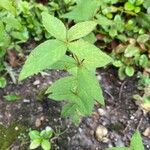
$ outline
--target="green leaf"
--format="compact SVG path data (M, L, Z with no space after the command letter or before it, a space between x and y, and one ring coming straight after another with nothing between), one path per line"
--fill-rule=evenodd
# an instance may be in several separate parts
M117 31L122 32L124 31L124 25L125 27L124 23L123 19L122 21L121 15L117 15L119 14L115 15L114 20L114 25L111 26L114 27L115 27Z
M53 69L64 70L68 70L77 66L77 65L76 61L71 57L66 55L63 57L49 68Z
M51 148L51 143L47 140L43 140L41 144L41 146L43 149L44 150L50 150Z
M62 109L61 116L63 117L72 116L72 114L77 113L76 111L78 107L77 104L73 103L69 103L65 105Z
M48 13L43 12L42 14L42 18L43 24L47 31L53 36L57 39L64 41L66 41L66 29L65 25L61 22L62 21L53 16L48 14Z
M126 2L124 8L126 9L124 10L130 11L134 10L135 6L134 8L134 5L129 2Z
M21 30L22 28L22 26L18 19L17 19L13 16L9 16L2 19L2 20L5 24L6 22L7 27L8 25L10 29L11 28L18 30Z
M0 53L3 53L1 54L0 54L0 58L1 56L2 55L2 57L4 53L6 51L6 48L8 48L10 44L10 36L6 33L4 25L2 21L0 21L0 50L4 51L4 52L1 52Z
M51 86L47 89L46 93L52 93L49 96L49 98L51 98L55 100L69 100L73 98L74 98L73 90L74 92L76 85L76 79L74 77L70 76L71 77L65 77L58 80Z
M113 64L115 67L119 67L123 66L123 64L121 60L115 60L113 63Z
M124 80L126 76L125 71L125 67L123 66L121 67L120 67L118 71L118 75L120 80Z
M116 35L117 37L118 32L117 34L117 29L115 29L112 25L109 31L109 34L113 39Z
M86 22L82 22L78 23L72 27L68 30L68 40L71 41L76 40L80 38L84 37L89 34L93 29L94 31L95 26L96 28L97 23L93 21L84 21Z
M134 3L138 0L128 0L129 3L134 4L136 4Z
M145 43L146 42L150 39L150 35L146 34L143 34L139 36L138 35L137 42L141 43Z
M144 0L144 3L143 4L144 8L148 9L150 6L150 1L148 0Z
M136 1L135 5L138 6L139 6L146 0L136 0Z
M0 0L0 7L5 9L9 11L13 14L15 15L16 14L15 1L13 0Z
M67 116L71 117L71 118L73 122L74 123L78 125L80 123L81 119L81 115L79 111L78 112L78 108L77 104L71 103L67 104L62 108L61 116L64 117L69 117Z
M0 77L0 88L4 88L6 86L7 82L5 78L4 77Z
M84 37L83 38L84 40L92 44L94 44L96 41L97 40L95 35L93 35L95 34L91 32L91 33Z
M142 27L148 30L150 30L150 15L146 13L139 13L139 14L136 18L137 23Z
M24 31L12 31L10 35L12 36L12 38L20 40L18 41L23 43L27 41L29 37L28 33L25 29Z
M139 13L141 10L141 8L139 7L135 7L134 10L135 13Z
M49 69L48 68L62 58L65 54L66 50L67 49L65 44L63 42L56 40L49 40L45 42L36 47L31 53L28 58L24 65L19 77L19 80L22 80L34 74L36 74L41 71L45 69Z
M68 101L76 103L78 106L78 110L84 114L90 114L92 110L94 103L94 99L96 100L103 105L104 105L104 99L102 93L102 91L96 78L94 74L89 71L85 68L78 68L78 70L77 77L66 77L61 79L57 81L48 89L46 93L51 93L48 97L57 100L68 100Z
M51 131L53 130L46 131L48 130L42 130L40 134L41 137L45 139L50 139L48 138L52 137L53 132Z
M132 44L130 44L130 46L129 44L125 50L124 55L126 57L132 57L139 53L139 48Z
M134 75L134 68L131 66L127 66L125 70L125 73L130 77Z
M75 75L77 74L77 62L74 60L76 59L74 59L70 56L65 55L63 58L50 67L50 69L55 69L68 71L70 74Z
M77 77L71 76L70 77L66 77L58 80L51 86L50 86L46 92L46 93L50 93L49 98L52 99L56 100L57 101L64 100L70 102L74 104L78 104L76 105L76 109L77 109L84 114L90 114L91 112L91 111L93 104L90 103L90 104L88 108L88 106L87 106L89 103L86 102L89 101L94 101L93 100L93 98L90 98L90 100L89 99L89 96L87 94L83 96L80 95L80 93L77 93L77 89L79 88L77 83L78 83ZM90 106L90 111L89 109ZM77 107L78 105L78 109Z
M143 67L144 68L148 67L149 63L149 59L148 59L147 55L144 54L140 56L139 61L139 65Z
M91 69L99 67L103 67L110 63L111 61L112 63L112 58L103 52L98 48L92 44L89 43L83 40L80 40L70 43L68 47L70 51L72 51L76 56L77 54L77 56L80 61L84 60L83 62L84 66Z
M18 95L13 94L9 95L3 96L4 97L6 101L11 102L13 102L21 99L22 98Z
M77 77L66 77L59 80L54 83L47 91L47 93L51 93L48 97L57 100L67 100L72 103L76 103L78 107L77 109L83 114L90 114L92 110L94 103L94 99L96 100L103 105L104 105L104 101L101 88L100 89L99 84L94 74L90 73L86 68L78 68L78 70ZM75 107L74 105L73 107Z
M97 23L104 29L107 31L109 28L113 23L114 22L110 19L109 19L106 17L100 14L99 14L95 16L97 17Z
M33 130L29 132L29 136L31 140L40 139L40 135L39 131L35 130Z
M131 139L130 148L134 150L144 150L144 145L143 145L141 136L138 130L133 134L133 135Z
M87 21L93 19L99 7L100 3L100 1L94 0L82 0L80 1L79 1L72 11L63 15L64 18L69 18L67 19L75 20L75 22Z
M77 77L77 93L80 93L78 94L83 96L83 100L84 99L84 95L86 95L92 98L93 99L97 100L100 104L104 105L104 100L101 88L100 87L99 83L95 75L96 74L94 74L84 67L79 67Z
M35 149L40 146L41 142L41 140L40 139L36 139L32 141L30 145L30 149Z

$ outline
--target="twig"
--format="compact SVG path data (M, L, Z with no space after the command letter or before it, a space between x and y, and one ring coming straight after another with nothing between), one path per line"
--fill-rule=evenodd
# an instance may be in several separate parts
M124 81L121 85L119 93L119 102L121 100L122 94L123 89L125 84L126 84L127 81Z
M106 90L103 91L110 96L113 101L114 99L114 97Z
M144 117L144 112L142 110L142 114L137 126L137 129L139 129L143 121Z
M125 133L129 127L130 123L127 123L127 125L123 131L124 135Z

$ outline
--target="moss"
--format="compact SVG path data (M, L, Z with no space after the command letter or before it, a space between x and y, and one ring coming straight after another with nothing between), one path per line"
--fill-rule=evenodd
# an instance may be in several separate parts
M25 132L26 128L27 127L14 123L12 124L7 128L1 125L0 126L0 140L1 150L7 150L10 146L17 138L19 134Z

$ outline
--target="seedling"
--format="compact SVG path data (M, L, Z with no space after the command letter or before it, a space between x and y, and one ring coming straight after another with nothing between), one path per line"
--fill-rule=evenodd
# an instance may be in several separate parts
M51 145L50 138L51 138L53 134L53 130L49 127L46 127L45 130L43 130L40 132L36 130L32 130L29 132L29 136L31 141L30 145L30 149L35 149L41 146L43 150L49 150L51 149Z
M45 69L54 69L65 70L69 72L70 76L62 78L57 81L50 87L48 89L46 93L49 94L49 98L58 101L66 100L67 104L63 108L62 112L62 116L70 116L74 122L78 123L80 121L80 117L83 116L89 115L92 111L95 100L104 106L104 100L101 89L95 75L95 69L98 67L104 67L112 61L111 57L104 53L98 48L92 44L82 39L82 38L91 33L96 26L98 24L94 21L87 21L78 23L69 29L66 29L65 25L58 19L56 17L52 16L45 12L42 12L42 19L45 29L56 39L48 40L41 44L32 51L24 65L19 77L20 81L32 75L36 74ZM67 51L70 55L65 55Z

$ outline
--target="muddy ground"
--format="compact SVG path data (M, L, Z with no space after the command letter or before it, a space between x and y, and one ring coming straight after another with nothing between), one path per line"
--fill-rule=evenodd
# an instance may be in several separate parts
M98 104L96 104L91 116L83 118L79 126L72 125L69 119L60 118L60 113L63 103L56 102L47 98L43 93L46 87L51 84L57 79L67 74L63 72L51 71L45 72L34 77L32 77L18 84L13 84L10 78L9 83L5 89L0 89L0 123L5 126L9 127L10 124L15 123L23 125L29 128L41 130L47 126L51 126L57 133L60 131L62 134L58 137L53 139L53 143L52 148L55 150L59 149L62 150L104 150L109 147L116 146L125 146L129 145L129 140L134 131L138 128L142 134L150 125L150 114L143 114L143 113L136 104L132 97L133 95L138 93L137 86L137 81L136 77L128 78L123 81L120 81L117 76L117 72L113 67L109 67L105 69L101 69L97 70L97 76L102 86L105 99L106 103L106 107L102 107ZM29 142L26 135L21 141L17 139L12 142L10 146L10 150L28 150ZM3 96L11 93L15 93L21 95L21 100L14 102L6 102L3 97ZM146 150L150 150L150 144L148 135L146 136L142 135L144 144ZM98 127L107 130L106 134L104 138L99 138L97 134ZM18 72L21 70L17 70Z

